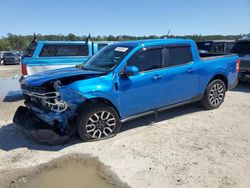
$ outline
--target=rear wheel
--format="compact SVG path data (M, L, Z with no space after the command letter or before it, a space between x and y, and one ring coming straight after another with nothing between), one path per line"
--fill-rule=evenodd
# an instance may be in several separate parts
M86 106L88 107L79 114L77 124L77 130L80 138L84 141L96 139L102 139L110 137L114 135L119 132L121 124L119 117L116 112L113 108L105 104L97 104L93 105Z
M221 80L219 79L215 79L217 80L214 80L208 84L205 94L202 100L202 104L205 108L209 110L217 108L223 103L225 97L226 89L225 83Z

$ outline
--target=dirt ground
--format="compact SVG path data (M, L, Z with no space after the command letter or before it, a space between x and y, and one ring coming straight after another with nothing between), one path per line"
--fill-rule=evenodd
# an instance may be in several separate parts
M126 182L130 187L199 187L250 187L250 181L250 88L250 84L238 85L233 91L227 92L225 101L219 109L208 111L204 110L199 104L193 104L173 109L160 113L158 119L153 116L148 116L123 124L121 132L116 136L112 138L100 141L82 143L77 137L71 139L70 143L63 145L49 146L36 143L23 135L12 122L12 118L15 111L18 106L23 103L21 97L12 98L11 100L6 100L6 97L1 98L0 105L0 171L11 170L18 168L34 167L37 165L45 163L62 156L75 153L86 154L96 157L120 178L122 182ZM0 89L5 86L1 85Z
M16 77L21 75L21 65L0 65L0 78L15 77Z

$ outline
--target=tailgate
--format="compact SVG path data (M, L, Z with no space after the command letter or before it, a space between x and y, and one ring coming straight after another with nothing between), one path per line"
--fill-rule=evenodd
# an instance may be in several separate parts
M250 55L249 58L240 58L240 62L241 60L240 65L240 71L245 72L245 71L250 72Z

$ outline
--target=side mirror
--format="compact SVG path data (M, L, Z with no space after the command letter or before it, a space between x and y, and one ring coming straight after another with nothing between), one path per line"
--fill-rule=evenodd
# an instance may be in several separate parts
M135 66L126 66L125 70L124 71L123 75L128 76L134 76L139 74L139 69Z

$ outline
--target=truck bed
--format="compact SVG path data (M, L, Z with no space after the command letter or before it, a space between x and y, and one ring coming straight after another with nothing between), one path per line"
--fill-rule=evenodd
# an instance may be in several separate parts
M208 60L221 58L228 57L235 55L236 54L229 54L215 53L200 53L200 58L203 60Z

